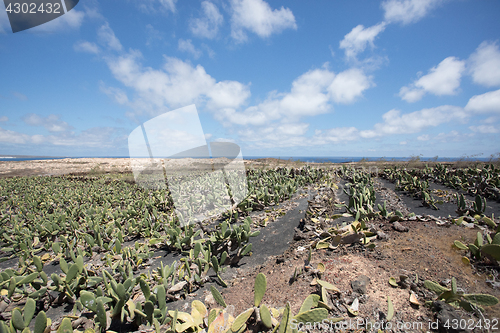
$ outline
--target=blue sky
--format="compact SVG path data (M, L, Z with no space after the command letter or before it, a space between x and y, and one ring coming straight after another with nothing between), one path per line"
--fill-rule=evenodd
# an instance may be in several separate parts
M207 141L231 141L241 145L243 156L344 156L403 157L413 155L452 157L481 154L485 158L500 151L500 2L464 0L303 1L226 0L196 1L156 0L80 0L79 4L68 13L44 25L13 34L6 14L2 9L0 18L0 154L79 156L128 156L127 137L140 124L168 111L195 104Z

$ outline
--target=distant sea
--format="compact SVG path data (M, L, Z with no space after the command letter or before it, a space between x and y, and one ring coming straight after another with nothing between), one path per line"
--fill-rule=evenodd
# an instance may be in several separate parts
M284 156L244 156L245 160L261 159L266 158L273 158L290 161L297 161L313 163L343 163L365 161L377 161L382 159L388 161L406 161L410 159L409 157L335 157L313 156L305 156L307 157L300 156L296 157ZM71 157L67 156L63 157L52 157L44 156L40 157L34 156L26 156L14 155L10 156L6 155L0 155L0 161L17 161L40 160L60 159L69 158L129 158L129 156L87 156ZM439 162L450 162L462 160L468 160L488 162L491 158L466 157L455 157L441 158L441 157L436 160ZM420 161L435 161L435 157L420 157Z

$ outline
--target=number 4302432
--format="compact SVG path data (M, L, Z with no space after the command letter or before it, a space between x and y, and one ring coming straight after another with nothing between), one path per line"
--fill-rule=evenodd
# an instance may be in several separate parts
M47 13L50 14L52 13L57 14L61 14L61 3L52 3L48 2L46 3L40 3L38 7L36 3L9 3L6 8L6 12L11 13L17 14L21 13L26 14Z

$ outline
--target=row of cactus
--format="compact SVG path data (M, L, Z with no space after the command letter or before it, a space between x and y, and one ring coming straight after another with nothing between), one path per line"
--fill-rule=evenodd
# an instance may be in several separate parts
M467 204L463 194L458 195L460 194L456 193L457 208L456 212L461 216L468 215L473 216L477 215L484 216L487 207L486 203L486 199L478 194L476 196L475 200L469 208Z
M456 307L460 307L467 311L476 313L481 316L484 311L482 306L492 306L498 304L499 300L494 296L486 294L467 294L462 291L459 291L457 287L457 280L453 277L451 281L451 288L447 288L437 283L430 280L424 281L424 286L431 291L435 292L438 296L437 299L442 300Z
M492 259L496 261L500 260L500 233L496 232L493 234L486 233L486 242L482 233L478 231L475 242L467 245L458 240L454 241L454 246L459 249L469 251L470 257L480 261L481 260L486 257Z
M456 168L450 168L443 164L439 163L434 167L427 166L423 169L414 169L409 171L412 175L422 179L429 180L439 183L456 190L461 190L466 192L473 196L478 195L495 199L500 201L500 169L491 164L485 164L480 167Z
M259 273L256 277L254 287L254 298L253 307L243 311L236 317L227 314L225 310L213 309L210 313L211 317L219 319L218 327L222 333L228 331L234 333L245 331L248 327L252 327L252 329L262 331L270 331L283 333L287 332L296 331L291 329L292 324L297 325L300 323L308 324L319 323L328 318L328 311L329 307L326 299L322 299L327 294L323 286L323 297L313 293L305 299L302 304L298 314L293 316L288 302L284 309L279 310L268 306L262 303L263 298L267 287L267 281L266 277L263 273ZM222 296L216 289L212 287L211 291L214 298L219 305L227 309L227 306ZM328 283L323 281L318 281L325 284L329 287L335 288ZM214 332L212 331L209 323L208 332ZM337 321L343 318L336 318ZM281 321L278 320L281 315ZM225 321L221 319L225 317Z
M432 209L438 210L437 204L443 204L443 201L434 198L429 189L429 185L428 181L420 175L418 170L413 170L399 169L396 167L384 170L383 177L395 183L395 191L402 191L406 192L412 196L421 199L424 206L434 208Z
M0 191L5 199L0 202L0 220L2 250L11 255L2 257L2 261L16 256L20 259L18 271L10 269L0 273L0 288L7 290L8 297L15 302L25 298L47 302L51 304L66 302L74 304L75 309L84 308L84 304L95 304L96 322L100 324L99 330L106 329L102 309L108 308L112 316L124 321L139 320L135 315L139 311L147 315L151 306L144 304L132 304L128 298L132 288L138 284L152 284L151 288L179 290L191 292L211 278L208 274L211 268L220 284L225 285L220 275L226 265L235 263L252 250L250 238L257 236L259 232L251 232L251 221L248 217L240 224L232 225L226 221L205 235L191 224L181 228L179 221L175 216L169 192L161 189L145 192L140 188L124 182L109 181L104 177L88 178L68 176L58 177L16 178L1 181ZM144 278L144 283L138 282L132 273L143 267L152 255L154 248L163 246L181 252L184 257L170 266L161 268L159 274ZM268 172L271 183L280 178L283 184L292 179L294 184L287 184L288 192L280 200L290 195L300 186L316 181L323 176L323 172L308 167L300 169L280 169ZM83 265L84 258L92 256L96 252L104 252L102 267L88 267ZM43 263L58 259L62 274L52 274L49 278L43 270ZM144 242L136 242L134 246L122 246L128 241L136 237L146 238ZM112 271L111 277L122 276L122 281L111 280L106 267ZM87 291L93 292L96 301L88 302L89 295ZM269 192L280 190L274 186ZM43 256L36 256L44 250ZM164 313L160 319L166 319Z
M279 203L290 198L300 187L320 181L326 174L323 169L314 168L308 166L300 168L278 168L270 170L263 170L255 169L247 171L248 187L248 196L241 201L237 207L240 214L246 214L251 211L261 209L266 206Z
M189 247L189 240L196 236L192 229L185 230L179 226L184 225L175 214L169 189L147 190L122 181L109 181L103 176L92 179L73 176L63 177L23 177L0 180L0 197L6 198L0 202L0 242L3 251L27 258L43 250L48 251L52 249L64 252L68 258L70 249L83 256L92 255L97 247L101 251L109 251L113 242L120 234L128 240L137 237L162 239L162 244L180 252L184 247ZM298 169L248 170L248 194L230 215L230 219L268 205L286 200L300 187L317 181L324 176L324 170L308 167ZM204 189L198 189L197 193L205 191L208 198L213 187L206 183ZM66 238L65 242L56 240Z
M264 273L259 273L256 278L254 288L254 306L233 317L232 312L232 306L227 306L222 296L213 285L210 289L216 303L223 308L212 308L209 312L202 302L195 300L191 303L191 312L169 311L164 301L165 297L165 290L160 286L151 292L145 286L141 278L134 280L127 280L122 284L109 279L111 297L97 296L89 292L82 292L80 300L83 306L94 314L95 324L94 329L88 329L88 333L103 330L106 326L108 311L114 318L130 318L136 325L147 324L154 328L157 333L168 324L168 331L181 333L204 330L209 333L220 332L242 333L250 326L261 330L285 333L291 331L292 324L307 323L319 323L328 318L329 307L326 302L326 289L322 286L323 296L311 294L303 302L298 314L294 315L291 311L289 302L282 310L266 306L262 302L267 286L267 281ZM1 333L6 332L26 331L34 312L34 302L25 306L24 315L17 308L10 325L0 322ZM36 318L35 327L35 332L41 333L51 326L51 320L47 319L44 312L40 312ZM146 299L144 304L130 300L130 291L139 283ZM62 320L59 326L58 332L73 332L71 319L67 317ZM335 287L326 282L317 280L323 285L330 290ZM104 309L107 303L111 310ZM334 318L333 321L338 321L344 318Z
M146 282L133 277L134 267L131 265L136 264L137 253L144 249L149 253L146 243L141 244L137 242L134 247L121 247L118 238L114 247L102 259L106 265L122 277L123 282L116 282L111 274L107 270L103 270L101 276L97 274L99 267L86 268L82 255L72 256L73 263L68 263L61 252L57 256L63 276L53 273L49 279L43 270L43 263L40 257L34 256L32 261L26 260L18 272L11 269L0 272L0 288L6 288L8 292L7 297L18 300L25 296L35 300L46 298L55 303L66 302L73 303L77 308L88 303L95 310L97 323L104 329L106 321L102 310L105 305L109 306L113 317L119 317L121 321L128 320L141 321L135 317L134 310L140 311L142 305L129 302L130 291L139 283L145 294L145 290L149 288L144 286ZM170 266L159 268L155 284L152 290L160 293L173 287L177 279L182 286L188 285L188 293L208 280L207 273L211 267L221 282L225 284L219 275L222 270L222 265L236 257L240 258L250 252L251 245L248 241L250 237L256 236L259 232L250 232L251 219L247 218L242 226L232 228L226 238L216 239L215 232L206 239L198 240L179 262L175 262ZM227 251L219 252L224 241L229 252L236 250L230 258ZM90 301L87 290L93 290L98 299ZM54 291L60 296L56 299L52 299L48 291ZM199 270L193 270L191 266L192 262L199 265ZM148 313L151 306L145 305L144 313ZM227 223L220 228L226 233ZM231 249L231 240L236 246ZM165 296L159 298L165 301ZM165 320L165 314L160 319ZM160 302L160 309L164 309Z
M25 305L23 309L18 308L14 308L11 312L11 318L9 322L0 321L0 332L3 333L17 333L15 332L31 333L31 330L29 328L30 324L33 320L36 309L36 304L34 300L30 298L28 298ZM51 320L46 315L44 311L41 311L36 315L33 333L44 333L47 327L51 326Z
M347 212L355 216L355 220L363 220L375 216L374 208L376 197L371 174L355 168L346 168L344 165L339 171L340 176L347 180L346 188L344 188L344 192L349 198L348 204L342 205L336 205L338 206L342 206L346 208Z
M374 217L378 215L386 219L396 220L403 217L402 213L398 211L394 212L388 211L386 202L379 204L375 207L376 194L371 171L362 169L356 169L353 167L350 168L343 166L337 171L339 175L348 181L344 190L344 192L349 198L348 204L335 205L338 207L345 207L348 213L355 217L355 221L362 220L366 220ZM378 208L378 212L373 208Z

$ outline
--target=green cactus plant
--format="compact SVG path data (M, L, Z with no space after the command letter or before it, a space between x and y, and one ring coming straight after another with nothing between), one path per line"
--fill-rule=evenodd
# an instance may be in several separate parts
M43 310L39 312L35 319L34 333L43 333L47 327L48 321L47 317L44 311Z
M254 290L254 306L257 307L259 306L267 288L267 281L266 277L263 273L259 273L256 277L255 281Z
M486 294L466 294L460 291L458 291L456 279L453 276L452 281L452 288L450 289L442 286L432 281L428 280L424 281L424 286L428 289L434 292L438 295L438 299L444 300L445 302L457 307L461 307L466 310L472 312L481 311L481 306L492 306L498 304L499 300L494 296Z
M227 306L222 296L218 290L214 287L212 286L210 286L210 290L215 301L220 305L225 308L227 307Z
M473 203L472 210L470 210L470 212L472 216L477 215L484 215L486 208L486 198L481 197L479 194L477 194L474 202Z

